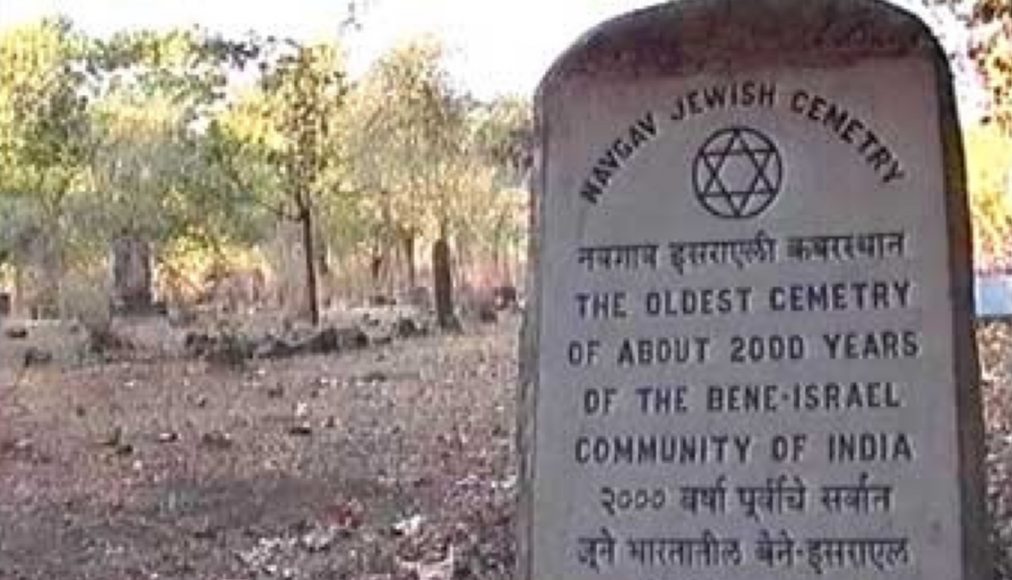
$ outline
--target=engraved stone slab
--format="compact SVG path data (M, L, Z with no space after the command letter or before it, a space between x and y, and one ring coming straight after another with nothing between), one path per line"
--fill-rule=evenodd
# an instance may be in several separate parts
M867 0L689 0L632 13L589 32L555 63L537 94L539 144L532 252L534 284L526 323L520 437L523 454L520 577L528 580L830 578L933 579L982 578L989 574L982 507L981 425L971 318L973 312L962 152L948 70L938 44L918 19L886 4Z

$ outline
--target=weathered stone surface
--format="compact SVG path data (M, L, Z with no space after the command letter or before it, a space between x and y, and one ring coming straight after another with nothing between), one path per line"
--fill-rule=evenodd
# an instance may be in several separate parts
M251 358L264 359L278 359L303 355L330 354L365 348L370 345L370 336L357 326L327 326L317 329L309 329L280 336L269 334L258 336L249 336L240 331L209 333L193 331L186 334L184 341L184 350L188 356L231 363L240 363Z
M560 58L544 79L536 101L539 137L532 242L533 279L525 323L519 439L523 453L519 577L529 580L612 578L752 579L757 577L945 579L989 577L981 472L981 425L973 335L969 240L962 153L949 72L936 42L918 19L884 3L862 0L686 0L623 16L588 33Z
M152 292L152 260L150 243L133 236L123 236L114 242L112 251L113 273L113 304L116 312L124 314L142 314L151 312L153 303Z

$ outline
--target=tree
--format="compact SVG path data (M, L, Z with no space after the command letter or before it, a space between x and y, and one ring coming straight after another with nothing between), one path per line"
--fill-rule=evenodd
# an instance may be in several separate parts
M479 106L473 116L475 127L475 140L478 151L495 170L497 184L502 187L520 187L526 179L532 163L534 133L531 104L525 99L515 96L506 96L494 100L490 103Z
M74 31L68 20L45 20L3 35L0 47L0 192L40 206L39 231L51 232L45 237L53 247L49 259L57 289L68 261L78 261L78 267L96 263L116 237L129 236L145 244L164 243L186 236L215 236L245 214L228 209L204 181L213 175L203 163L204 127L223 105L231 73L259 55L259 46L251 40L234 41L198 30L138 31L119 33L106 40L90 39Z
M380 58L360 85L355 96L355 111L358 118L353 145L357 161L356 179L362 188L372 192L377 223L374 227L376 254L373 259L378 265L374 273L381 276L381 269L387 270L388 291L393 291L392 250L399 247L405 264L405 276L409 287L416 286L417 272L415 256L417 239L424 233L430 208L425 197L426 173L433 158L428 137L432 133L427 125L431 119L434 93L442 91L445 84L440 66L441 46L432 42L412 42L395 48Z
M390 267L390 248L399 246L405 263L405 275L409 288L417 284L416 248L418 240L428 232L435 238L433 246L433 278L439 323L446 328L455 326L453 316L450 265L450 240L454 224L454 199L462 190L471 169L471 143L467 131L467 100L454 93L443 65L443 48L436 42L423 38L397 47L378 61L362 84L356 98L361 120L355 142L355 156L362 161L356 176L362 188L373 192L378 214L377 249L383 253L375 258Z
M271 210L278 217L294 221L300 225L305 266L305 285L308 314L313 325L319 324L320 316L316 246L316 220L326 199L342 192L340 174L345 159L340 144L340 117L348 87L340 50L335 44L301 45L288 41L271 47L273 53L262 64L265 73L259 88L231 106L230 110L209 129L214 144L210 151L215 162L230 179L233 191Z
M60 302L60 290L67 246L59 233L65 231L66 206L68 197L81 190L91 153L92 129L88 113L87 73L84 66L91 46L86 38L74 31L68 20L44 20L36 24L13 29L0 36L0 194L16 197L21 202L37 206L37 232L46 232L45 268L50 279L48 287L55 290L54 302Z
M476 218L470 221L473 232L490 250L492 260L499 272L500 279L512 284L508 257L512 249L519 253L526 226L527 204L527 183L532 164L533 124L530 102L517 97L503 97L480 107L474 112L472 121L476 150L486 165L492 169L494 186L490 194L468 213Z
M97 40L88 67L97 94L91 108L96 137L91 172L94 195L90 211L77 212L86 232L98 232L95 242L105 248L113 247L113 267L117 280L134 280L125 286L117 284L115 297L120 305L144 309L151 296L151 259L162 254L163 249L178 247L181 242L218 249L225 239L248 223L247 213L235 211L240 206L227 196L217 196L215 175L203 154L207 140L205 127L224 105L230 76L259 55L259 47L252 39L232 40L197 29L158 32L143 30L117 33L107 40ZM128 264L145 266L142 270L123 266Z

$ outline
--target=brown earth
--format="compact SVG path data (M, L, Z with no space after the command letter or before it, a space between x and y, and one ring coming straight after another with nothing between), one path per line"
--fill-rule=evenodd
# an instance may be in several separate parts
M242 372L181 359L66 368L57 365L0 371L0 579L80 579L411 578L507 578L512 558L513 445L516 319L463 337L429 337L341 355L254 362Z
M513 441L517 319L464 336L424 338L346 354L254 363L240 371L178 359L62 369L56 365L17 372L0 369L0 579L189 579L230 580L272 578L313 579L507 579L513 560L513 504L516 489ZM1009 578L1012 537L1012 325L994 322L979 329L988 434L989 503L995 522L999 578Z

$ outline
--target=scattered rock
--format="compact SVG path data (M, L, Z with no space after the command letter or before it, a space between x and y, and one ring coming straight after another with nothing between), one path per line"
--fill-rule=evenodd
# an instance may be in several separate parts
M184 338L184 349L187 355L196 358L200 358L206 355L212 348L214 344L214 340L207 334L196 332L188 332Z
M519 295L516 287L512 285L501 285L493 288L493 296L495 303L495 307L499 310L516 309L519 305Z
M297 346L299 352L310 354L327 354L340 351L341 347L341 338L337 329L332 327L327 327L312 335Z
M339 380L335 378L327 377L318 377L315 382L316 385L323 388L331 388L335 387L339 385Z
M414 318L406 316L400 316L395 323L395 331L398 338L407 339L424 336L428 333L427 328L420 322Z
M385 372L378 370L374 370L367 373L362 377L362 381L366 383L382 383L387 381L389 377Z
M370 296L368 302L370 306L378 307L389 306L395 306L397 303L396 299L389 296L383 295L374 295Z
M345 531L336 526L328 526L315 528L303 535L300 539L300 544L302 548L311 553L316 553L329 550L337 540Z
M344 351L364 348L369 345L369 336L358 326L351 327L327 327L311 333L307 336L286 338L281 338L269 335L255 342L252 351L252 356L262 359L278 359L291 357L304 354L330 354Z
M487 324L493 324L498 322L498 317L497 310L494 304L488 303L486 302L479 305L478 312L479 322Z
M463 325L459 317L455 314L450 314L440 321L439 326L441 331L447 334L463 334L464 330Z
M409 290L408 295L408 302L413 306L423 309L428 309L432 307L433 303L433 298L431 292L427 286L417 286Z
M222 431L216 430L204 434L201 438L201 443L205 446L213 449L222 450L229 449L234 445L234 441L231 435Z
M122 337L109 328L94 328L88 327L88 349L92 354L103 355L126 351L132 351L135 347L130 341Z
M100 440L100 444L107 447L115 447L121 444L123 439L123 432L122 427L116 426Z
M179 434L175 432L164 432L159 434L157 439L159 443L165 444L170 443L178 442L180 438Z
M53 354L46 350L32 346L26 349L23 356L23 366L27 368L35 366L41 366L49 364L53 361Z
M196 332L188 332L184 339L184 351L190 358L198 358L213 363L234 367L242 367L254 354L254 345L238 331L230 329L223 329L215 334Z
M381 335L376 335L371 338L371 343L376 346L386 346L392 344L394 339L392 334L379 334Z
M207 520L203 520L191 533L192 537L199 540L214 540L219 534L219 530Z
M330 506L326 508L324 514L327 521L331 525L336 526L342 530L351 530L359 528L365 522L365 510L362 504L356 499L352 499Z
M290 357L295 355L298 351L297 346L293 345L282 339L271 335L267 335L254 346L253 352L253 356L258 359L277 359Z
M394 523L392 527L392 530L395 535L402 536L412 536L416 534L420 531L425 520L424 517L419 514Z
M34 444L31 439L23 438L15 440L4 440L0 441L0 456L8 456L14 459L22 460L31 458L34 453Z
M366 348L370 345L369 337L361 328L355 326L351 327L335 329L337 336L340 349L345 350L353 350Z
M16 340L24 340L28 338L28 328L21 326L12 326L4 329L4 336L9 339Z
M446 557L440 561L430 562L413 562L399 561L398 564L401 569L410 573L419 580L451 580L454 576L455 565L456 561L452 544L447 551Z

